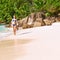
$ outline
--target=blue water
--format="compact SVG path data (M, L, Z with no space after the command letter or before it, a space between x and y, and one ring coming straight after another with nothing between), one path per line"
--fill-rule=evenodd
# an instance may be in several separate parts
M4 32L8 29L4 26L6 25L0 25L0 32Z
M4 26L6 25L1 25L0 23L0 40L2 40L6 37L10 35L11 35L11 33L9 29Z

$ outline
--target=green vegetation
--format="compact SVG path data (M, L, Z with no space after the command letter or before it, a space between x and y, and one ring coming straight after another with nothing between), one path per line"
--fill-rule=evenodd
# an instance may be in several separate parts
M17 19L20 19L25 17L29 15L30 13L35 12L42 11L46 11L47 12L46 15L48 16L52 14L57 13L60 11L60 0L0 0L0 22L2 22L9 23L11 20L13 15L15 14L17 17Z

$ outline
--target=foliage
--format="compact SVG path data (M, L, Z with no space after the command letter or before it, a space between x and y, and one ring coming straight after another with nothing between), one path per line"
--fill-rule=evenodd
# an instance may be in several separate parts
M9 23L11 20L13 15L15 14L17 18L18 19L19 19L23 18L27 16L31 13L34 12L43 11L44 10L48 12L46 14L48 17L49 13L55 14L53 13L55 13L59 11L60 11L60 0L0 0L0 22L2 22L2 21L6 23Z

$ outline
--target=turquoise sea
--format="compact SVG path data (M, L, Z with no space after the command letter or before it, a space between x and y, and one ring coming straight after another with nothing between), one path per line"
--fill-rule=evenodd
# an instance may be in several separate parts
M6 37L10 35L11 33L8 28L5 27L5 25L1 25L0 23L0 40L2 40Z
M4 32L8 29L4 26L6 25L1 25L0 23L0 32Z

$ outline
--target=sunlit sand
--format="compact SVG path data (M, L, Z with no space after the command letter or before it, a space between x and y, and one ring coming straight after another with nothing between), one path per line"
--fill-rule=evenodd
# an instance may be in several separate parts
M17 31L17 35L15 36L11 34L11 35L5 37L4 40L0 40L0 60L60 60L60 23L55 23L51 26L37 27L29 29L21 30Z

